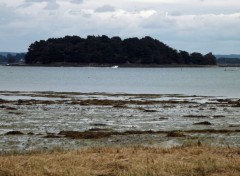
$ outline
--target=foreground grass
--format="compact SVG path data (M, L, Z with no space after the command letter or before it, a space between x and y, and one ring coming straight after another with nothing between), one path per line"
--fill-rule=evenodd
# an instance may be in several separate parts
M0 176L38 176L42 175L57 176L75 176L84 175L99 176L151 176L157 175L162 176L240 176L240 148L234 148L202 147L196 147L196 146L167 149L155 148L150 148L139 146L137 147L131 147L89 148L76 151L55 151L46 153L42 152L34 152L26 154L9 154L0 156Z

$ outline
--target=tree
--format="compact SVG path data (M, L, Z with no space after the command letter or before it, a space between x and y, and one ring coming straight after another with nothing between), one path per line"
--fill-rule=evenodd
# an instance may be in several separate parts
M85 39L78 36L66 36L62 38L51 38L45 41L43 40L37 41L30 45L26 57L26 63L31 64L49 64L57 62L68 63L80 63L115 64L122 64L126 63L139 64L210 64L208 63L214 64L214 56L209 53L203 57L201 53L192 53L190 56L189 53L185 51L178 51L157 40L152 38L148 36L140 39L136 37L132 38L128 38L123 40L117 36L110 38L105 35L100 36L89 36Z
M205 63L211 65L216 65L216 58L211 52L207 54L204 56Z
M191 58L192 64L200 65L204 65L205 64L203 55L200 53L195 52L191 54Z

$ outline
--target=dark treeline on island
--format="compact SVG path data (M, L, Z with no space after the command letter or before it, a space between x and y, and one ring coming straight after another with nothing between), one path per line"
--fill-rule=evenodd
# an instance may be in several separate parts
M200 53L195 52L190 54L185 51L178 51L157 40L150 37L145 37L141 39L137 38L130 38L122 40L120 37L114 37L110 38L104 35L102 36L89 36L85 39L77 36L67 36L63 38L52 38L45 41L43 40L37 41L29 46L28 52L25 59L27 64L49 64L60 63L65 64L69 63L86 64L144 64L179 65L177 64L186 65L216 65L216 60L215 56L211 53L204 55Z

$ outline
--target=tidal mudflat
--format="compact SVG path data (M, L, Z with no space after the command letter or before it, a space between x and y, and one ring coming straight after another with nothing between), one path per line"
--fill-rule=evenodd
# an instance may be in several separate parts
M26 92L0 91L0 146L1 152L10 151L24 151L40 149L45 150L52 149L57 147L69 149L74 149L84 147L109 146L127 146L142 145L146 146L163 147L181 146L194 144L203 145L231 146L236 147L240 147L240 99L209 96L188 96L177 94L124 94L94 93L40 92Z

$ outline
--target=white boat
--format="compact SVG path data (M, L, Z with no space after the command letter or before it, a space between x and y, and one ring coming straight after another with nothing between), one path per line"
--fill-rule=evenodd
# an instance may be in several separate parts
M110 68L118 68L118 66L113 66Z

